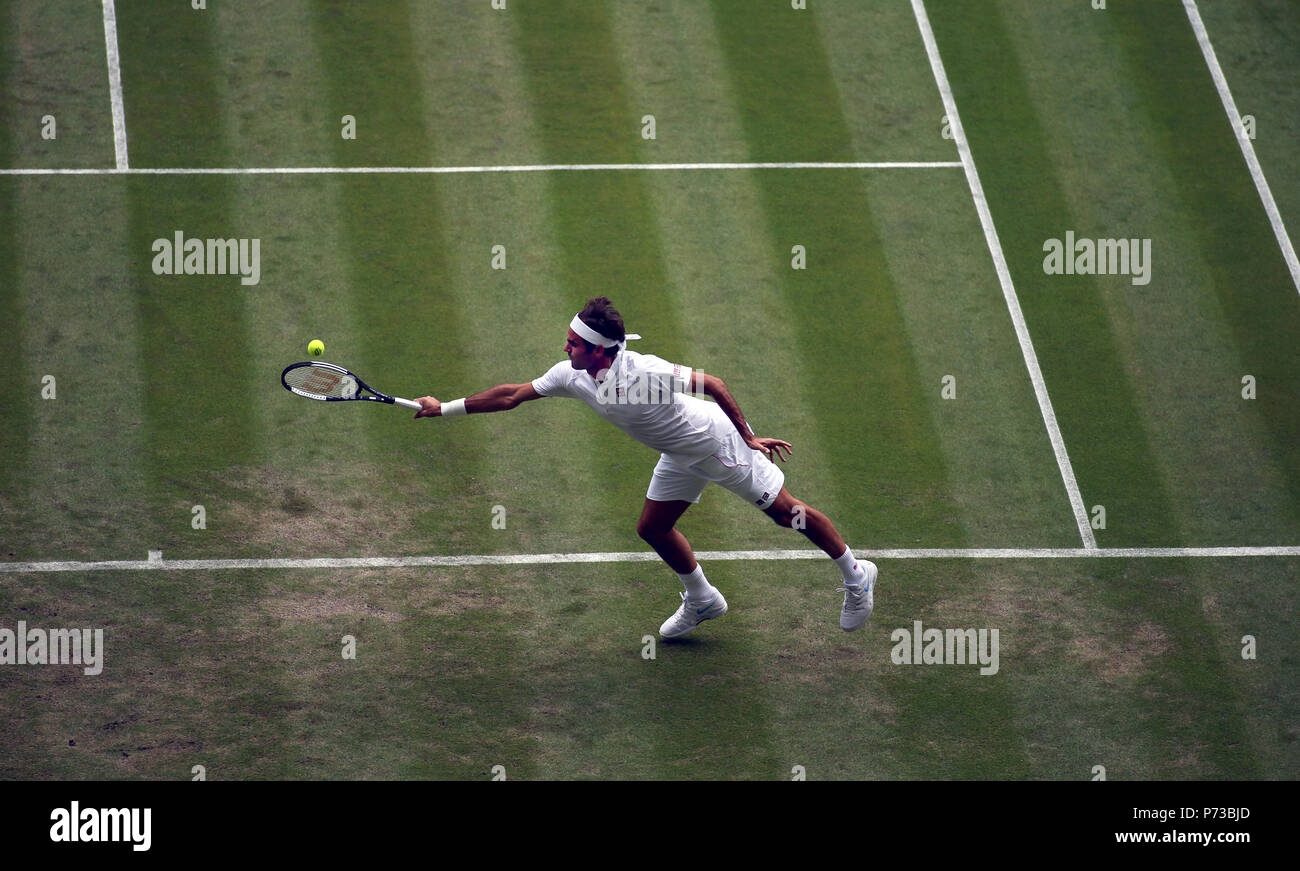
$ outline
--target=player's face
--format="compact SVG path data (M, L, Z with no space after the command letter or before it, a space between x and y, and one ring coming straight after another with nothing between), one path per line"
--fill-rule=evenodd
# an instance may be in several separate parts
M586 349L586 344L573 330L569 330L564 348L565 353L569 356L573 369L588 370L597 366L604 368L604 360L603 351L598 350L589 353Z

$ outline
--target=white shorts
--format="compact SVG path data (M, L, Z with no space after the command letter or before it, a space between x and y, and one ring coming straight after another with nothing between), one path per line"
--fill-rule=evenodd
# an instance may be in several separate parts
M664 453L655 467L646 498L655 501L686 501L698 504L703 490L709 482L714 482L761 509L770 508L784 485L784 473L778 466L759 451L748 447L736 432L728 450L720 450L717 454L692 462Z

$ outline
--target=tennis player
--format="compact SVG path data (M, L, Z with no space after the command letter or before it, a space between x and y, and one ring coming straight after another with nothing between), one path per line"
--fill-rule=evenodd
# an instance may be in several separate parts
M625 349L627 340L641 337L626 334L621 315L605 297L591 299L569 325L564 351L569 358L530 383L500 385L469 397L443 403L430 395L417 400L423 407L414 417L445 417L510 410L527 401L550 396L580 398L603 418L661 454L652 476L637 529L685 585L681 606L659 629L663 639L686 635L704 621L724 616L729 608L723 594L708 581L686 538L674 527L678 520L711 481L761 509L780 526L798 529L832 558L842 573L844 597L840 619L841 628L850 632L862 626L872 613L877 566L868 560L857 560L829 519L814 508L794 498L784 485L784 473L774 460L787 461L793 447L786 441L755 436L723 380L656 357Z

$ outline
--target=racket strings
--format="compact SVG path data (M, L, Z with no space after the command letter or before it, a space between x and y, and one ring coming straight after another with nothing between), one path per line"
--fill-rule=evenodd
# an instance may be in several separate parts
M325 398L342 398L356 396L357 386L355 379L331 370L312 366L304 366L292 370L285 374L285 382L291 387Z

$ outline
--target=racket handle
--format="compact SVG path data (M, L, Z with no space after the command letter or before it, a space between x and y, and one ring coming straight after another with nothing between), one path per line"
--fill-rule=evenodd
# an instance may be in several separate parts
M394 404L418 411L424 407L419 402L411 400L394 397Z

